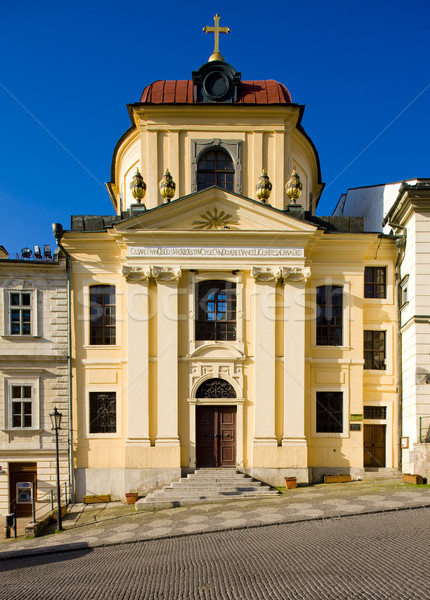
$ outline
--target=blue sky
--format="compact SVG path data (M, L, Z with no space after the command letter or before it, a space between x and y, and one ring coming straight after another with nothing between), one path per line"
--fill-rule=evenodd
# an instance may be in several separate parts
M430 177L430 86L428 30L430 6L427 0L382 0L274 2L174 2L96 1L67 3L22 1L0 3L0 203L3 216L0 227L0 242L12 255L26 245L53 243L51 223L57 221L70 228L70 214L113 214L104 182L109 181L112 152L117 141L130 124L125 103L137 102L145 85L157 79L189 79L192 71L205 62L213 50L213 35L204 34L201 27L212 24L216 11L221 15L221 25L231 26L231 34L221 36L221 50L227 61L242 73L242 79L277 79L289 88L293 101L307 106L302 123L319 151L323 181L327 184L317 213L330 215L341 193L348 188L418 177Z

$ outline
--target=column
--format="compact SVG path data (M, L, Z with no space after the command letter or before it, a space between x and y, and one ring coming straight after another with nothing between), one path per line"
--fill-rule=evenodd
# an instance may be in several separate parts
M178 425L178 281L182 274L180 267L160 267L155 266L150 269L157 283L157 427L156 446L179 446Z
M305 313L305 283L310 274L310 268L283 267L282 274L284 285L284 418L282 446L306 446L305 427Z
M254 433L253 446L277 446L277 440L275 434L275 331L276 325L275 302L276 284L281 272L280 268L266 267L252 267L251 276L255 278L254 327L255 336L254 365L255 372L254 377Z
M149 362L148 329L149 310L148 295L148 280L150 273L150 267L133 267L123 266L122 272L127 282L127 321L128 355L128 370L127 393L128 402L127 415L127 445L140 446L150 446L149 429Z

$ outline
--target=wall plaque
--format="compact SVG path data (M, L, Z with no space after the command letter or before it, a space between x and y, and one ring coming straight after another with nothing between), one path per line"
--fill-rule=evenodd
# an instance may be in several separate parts
M154 258L158 257L187 258L191 257L202 258L258 258L271 258L275 257L282 258L304 258L304 248L286 248L266 247L254 248L248 247L244 248L236 247L129 247L129 256L134 257Z

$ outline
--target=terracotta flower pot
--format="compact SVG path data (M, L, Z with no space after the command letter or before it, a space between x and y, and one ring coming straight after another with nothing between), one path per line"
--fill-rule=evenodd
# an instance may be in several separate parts
M127 504L135 504L138 499L138 493L136 492L130 492L125 494Z
M287 489L293 489L297 487L297 482L296 477L285 477L285 484Z

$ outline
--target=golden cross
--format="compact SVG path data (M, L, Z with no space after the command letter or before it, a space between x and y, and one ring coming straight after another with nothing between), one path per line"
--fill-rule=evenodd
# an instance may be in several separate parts
M220 17L217 13L214 18L215 23L215 27L206 26L202 29L205 33L214 32L214 51L210 57L209 61L219 60L224 61L224 59L219 50L219 33L224 33L228 34L231 31L229 27L220 27L219 24Z

